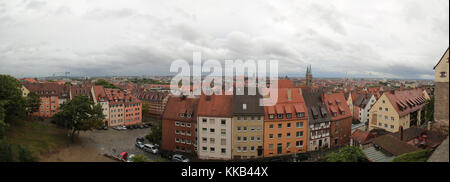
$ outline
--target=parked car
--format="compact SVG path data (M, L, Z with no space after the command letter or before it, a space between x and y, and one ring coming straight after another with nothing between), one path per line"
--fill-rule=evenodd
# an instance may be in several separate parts
M139 149L143 149L144 148L144 144L142 142L138 141L137 143L136 141L136 145L135 143L136 147L138 147Z
M136 137L136 142L144 142L145 139L142 137L138 137L137 139Z
M137 126L141 129L144 129L145 128L144 125L139 125Z
M126 126L122 126L121 129L122 130L127 130L127 127Z
M151 123L146 124L150 127L154 126L151 124L153 123Z
M147 124L142 125L145 127L143 128L146 128L151 127Z
M180 154L176 154L172 156L172 160L176 161L177 162L189 162L189 159L184 156Z
M119 127L120 126L114 126L113 129L116 130L120 130Z
M143 150L147 152L154 153L152 154L157 154L158 152L158 150L154 145L150 144L144 144Z
M120 160L125 160L125 162L128 158L128 153L127 152L123 152L119 154L118 157Z
M108 130L108 128L109 127L105 126L104 125L103 130Z
M134 154L130 154L127 159L127 162L133 162L132 159L135 155Z

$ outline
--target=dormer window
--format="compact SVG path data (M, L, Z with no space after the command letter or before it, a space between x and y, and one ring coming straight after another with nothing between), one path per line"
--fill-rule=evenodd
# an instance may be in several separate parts
M242 105L243 110L246 110L247 109L247 105L245 104Z
M345 111L341 111L341 115L345 115Z
M180 117L184 117L184 113L180 113L179 115Z
M332 113L333 117L336 117L338 115L336 114L338 113L334 112Z
M292 114L291 113L287 113L289 114L286 114L286 118L288 119L292 118Z
M269 119L274 119L274 115L273 114L269 114Z
M297 118L303 118L305 114L306 113L300 112L298 113L297 114Z
M283 114L279 114L277 115L278 119L282 119L283 118Z

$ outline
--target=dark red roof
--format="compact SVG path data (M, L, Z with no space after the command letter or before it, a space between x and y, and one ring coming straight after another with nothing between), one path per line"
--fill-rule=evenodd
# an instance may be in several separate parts
M202 94L199 101L198 110L198 116L217 117L232 117L232 103L233 95L216 95L206 96L203 92Z

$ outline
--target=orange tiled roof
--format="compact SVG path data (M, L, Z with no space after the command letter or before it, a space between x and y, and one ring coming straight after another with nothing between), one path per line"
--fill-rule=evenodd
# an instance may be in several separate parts
M388 98L398 114L400 115L400 117L412 112L416 111L424 106L426 101L425 100L422 89L408 89L410 90L395 91L394 93L390 92L386 93L387 98Z
M207 99L208 95L207 97L204 93L201 94L198 106L198 116L215 117L232 117L232 102L233 96L231 95L217 95L213 94Z
M343 93L338 93L330 94L324 93L323 95L323 99L325 103L331 114L331 118L334 120L337 120L349 117L351 117L351 113L349 108L347 104L345 102L345 97ZM333 116L333 113L336 113L336 117ZM341 112L345 112L344 113L343 116Z

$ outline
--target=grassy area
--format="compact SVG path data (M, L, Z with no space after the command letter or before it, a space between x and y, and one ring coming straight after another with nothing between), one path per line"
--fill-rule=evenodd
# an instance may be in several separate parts
M419 150L421 151L417 151L400 155L393 159L393 162L426 162L426 161L431 154L432 152L429 150Z
M58 151L61 147L71 145L71 140L67 135L66 130L60 129L46 122L38 121L28 121L18 120L10 125L6 132L6 142L12 145L12 151L14 155L19 151L18 147L19 145L29 150L35 158Z

